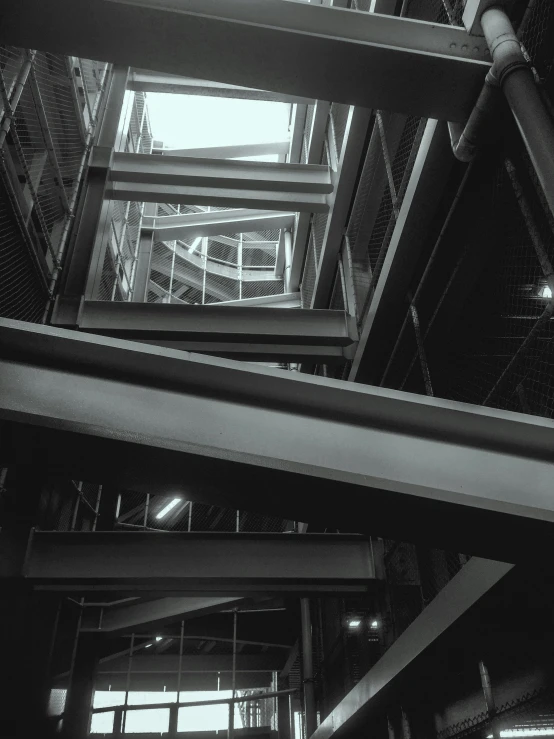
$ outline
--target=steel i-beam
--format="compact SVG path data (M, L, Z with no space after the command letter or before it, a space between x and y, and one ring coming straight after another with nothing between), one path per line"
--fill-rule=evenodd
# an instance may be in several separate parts
M468 35L465 29L421 21L305 3L264 0L263 4L217 0L164 0L164 4L146 0L50 0L20 0L3 8L0 41L13 45L117 63L257 89L264 89L300 96L453 121L464 122L473 107L490 64L484 38ZM379 74L368 74L366 70L379 70Z
M151 493L181 495L227 507L258 510L296 520L332 521L341 528L354 527L406 541L423 540L436 546L512 561L544 555L554 522L554 507L551 494L554 421L319 377L309 377L120 340L1 319L0 419L4 421L0 461L4 464L43 464L50 472L92 481L110 479L114 484ZM346 505L336 506L337 495Z

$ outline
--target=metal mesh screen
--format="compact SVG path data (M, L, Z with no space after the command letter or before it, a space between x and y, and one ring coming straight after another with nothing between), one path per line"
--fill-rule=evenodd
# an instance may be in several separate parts
M3 175L0 182L0 316L33 322L40 322L47 306L48 296L46 277L38 262L34 246L25 230L24 223L18 220L7 186L6 175L3 170L3 160L0 160Z
M0 50L0 116L4 116L3 128L6 136L3 142L0 166L2 192L0 197L2 238L1 251L3 285L0 310L5 315L31 321L42 321L48 306L49 295L46 287L56 268L60 267L60 258L69 233L69 228L75 209L78 188L84 167L87 143L97 111L96 101L102 88L106 66L85 60L75 61L61 55L2 46ZM85 94L87 85L81 75L81 69L96 73L94 95L90 101Z

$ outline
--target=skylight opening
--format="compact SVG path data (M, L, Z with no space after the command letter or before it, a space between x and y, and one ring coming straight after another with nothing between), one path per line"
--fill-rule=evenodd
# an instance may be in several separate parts
M165 148L198 148L216 146L230 146L281 141L289 139L290 104L274 102L203 96L160 93L147 93L147 102L153 138L162 142ZM276 161L275 155L251 157L260 161Z

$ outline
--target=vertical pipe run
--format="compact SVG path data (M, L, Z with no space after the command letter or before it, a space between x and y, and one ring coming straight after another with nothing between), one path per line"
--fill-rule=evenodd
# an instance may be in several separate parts
M492 56L495 72L512 112L552 213L554 215L554 125L543 103L531 70L526 60L507 14L501 7L495 6L487 9L481 16L481 26Z
M303 671L304 702L305 718L305 735L307 739L314 733L317 727L316 717L315 696L313 676L312 630L309 599L303 597L300 601L301 613L302 649Z

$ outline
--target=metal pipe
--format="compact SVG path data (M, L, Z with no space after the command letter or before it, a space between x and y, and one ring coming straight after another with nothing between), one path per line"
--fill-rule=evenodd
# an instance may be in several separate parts
M312 629L310 610L310 601L306 598L300 599L301 613L302 649L303 675L304 700L305 722L305 735L307 739L314 733L317 727L313 670Z
M475 156L484 133L489 126L497 110L500 99L500 89L498 80L492 68L487 73L483 87L465 126L458 123L448 122L448 126L453 153L457 159L463 162L470 162Z
M529 65L525 58L509 18L504 9L494 6L485 10L481 17L481 26L492 56L496 76L507 100L519 129L524 143L552 213L554 216L554 124L544 106Z

